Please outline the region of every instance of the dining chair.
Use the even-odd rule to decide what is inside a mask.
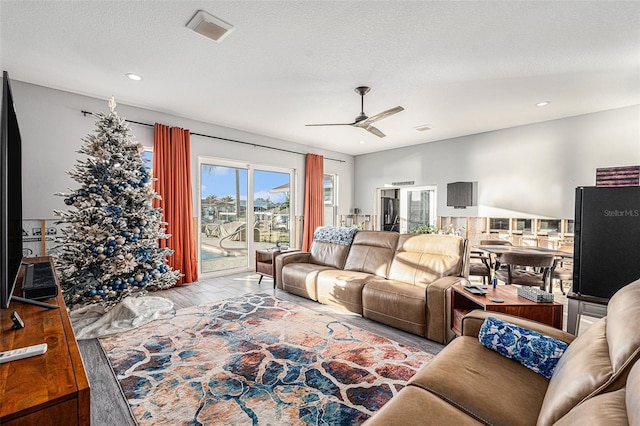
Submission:
[[[505,252],[500,257],[500,262],[505,268],[496,271],[497,278],[507,284],[517,284],[531,286],[537,286],[546,291],[550,275],[550,271],[553,266],[555,257],[553,254],[539,253]]]
[[[573,258],[563,258],[560,257],[556,258],[554,267],[552,268],[551,279],[551,285],[553,285],[553,280],[559,280],[560,289],[563,295],[567,294],[565,293],[563,282],[566,281],[573,281]],[[563,251],[573,253],[573,245],[569,246],[562,246],[558,247],[558,251]]]
[[[480,243],[481,246],[487,245],[491,246],[500,245],[512,246],[512,243],[510,241],[502,239],[487,239],[485,240],[481,240]],[[501,255],[495,255],[495,258],[491,259],[491,254],[489,254],[489,262],[490,268],[496,270],[500,269],[500,264],[499,260]]]
[[[488,254],[482,251],[476,250],[471,250],[470,256],[469,271],[469,276],[478,276],[482,277],[483,284],[486,282],[488,285],[491,275],[491,260]]]

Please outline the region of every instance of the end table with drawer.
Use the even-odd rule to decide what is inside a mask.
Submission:
[[[276,289],[276,281],[275,258],[281,254],[300,251],[297,249],[291,249],[274,251],[270,249],[264,249],[260,250],[256,250],[256,254],[255,267],[256,273],[260,274],[259,286],[263,277],[266,276],[273,278],[273,288]]]
[[[517,287],[513,285],[499,285],[495,288],[487,286],[487,295],[475,295],[464,289],[461,284],[452,285],[451,300],[451,328],[456,335],[460,336],[461,332],[462,318],[465,314],[475,309],[498,312],[512,315],[536,321],[561,329],[563,324],[563,304],[556,302],[535,302],[517,295]],[[504,302],[493,302],[489,298],[501,298]]]

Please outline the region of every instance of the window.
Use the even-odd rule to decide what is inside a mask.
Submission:
[[[324,174],[324,184],[323,182],[324,190],[324,222],[325,226],[335,226],[337,222],[336,220],[337,208],[337,198],[336,194],[337,182],[337,175],[333,174]]]
[[[145,166],[149,169],[152,170],[153,156],[153,152],[150,148],[145,148],[143,152],[142,157],[144,161]]]
[[[509,219],[505,218],[490,218],[490,226],[489,226],[491,231],[508,231],[509,229]]]
[[[516,233],[532,233],[533,230],[532,225],[532,219],[516,218],[514,219],[513,220],[513,232]]]
[[[557,219],[539,219],[539,225],[538,234],[544,234],[559,233],[561,230],[561,220]]]
[[[437,188],[434,186],[417,186],[419,187],[400,188],[400,232],[405,233],[409,233],[416,232],[417,229],[423,226],[430,226],[435,227],[437,218],[436,213],[436,208],[437,204],[436,193]]]

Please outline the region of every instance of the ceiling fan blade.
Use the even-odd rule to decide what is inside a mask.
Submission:
[[[328,123],[324,124],[307,124],[304,126],[344,126],[348,125],[350,126],[356,124],[354,123]]]
[[[366,119],[359,123],[357,124],[362,124],[366,126],[367,125],[372,123],[383,119],[400,112],[404,110],[404,108],[400,106],[397,106],[397,107],[389,109],[373,116]]]
[[[377,128],[370,125],[369,125],[362,127],[362,128],[377,136],[381,138],[385,138],[385,134],[383,133],[378,129]]]

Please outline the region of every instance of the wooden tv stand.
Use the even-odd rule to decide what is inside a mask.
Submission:
[[[47,342],[48,348],[46,354],[0,364],[0,424],[7,426],[36,425],[90,425],[90,387],[78,346],[60,290],[57,298],[43,301],[50,304],[58,305],[60,309],[48,309],[13,301],[8,309],[0,310],[0,352]],[[25,329],[11,330],[12,322],[9,315],[16,310],[25,323]],[[51,257],[30,258],[29,262],[51,262]],[[14,294],[21,295],[20,282]]]

